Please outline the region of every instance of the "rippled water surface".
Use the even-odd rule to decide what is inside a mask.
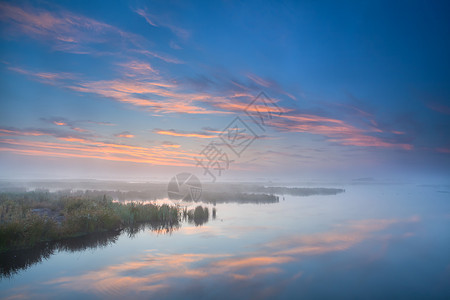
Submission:
[[[450,298],[450,192],[449,187],[405,185],[375,185],[371,186],[347,186],[345,193],[330,196],[280,197],[279,203],[263,204],[242,204],[232,203],[216,204],[217,218],[199,226],[187,223],[169,231],[147,228],[132,234],[128,233],[104,235],[25,253],[6,267],[2,266],[3,276],[0,282],[0,296],[7,298],[117,298],[222,299],[325,298],[371,298],[375,299]]]

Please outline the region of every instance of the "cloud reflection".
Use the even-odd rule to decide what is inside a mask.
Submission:
[[[71,290],[92,292],[101,295],[116,296],[133,293],[139,294],[151,292],[174,291],[174,282],[178,284],[184,280],[201,279],[206,279],[214,276],[220,278],[215,282],[233,282],[243,284],[250,284],[254,280],[261,279],[267,276],[274,276],[284,273],[290,264],[299,262],[304,255],[318,255],[326,253],[346,250],[366,240],[373,239],[386,230],[398,225],[406,225],[420,222],[420,218],[416,216],[404,219],[371,219],[351,221],[335,226],[331,230],[307,235],[292,235],[280,238],[258,247],[256,251],[234,255],[227,253],[212,254],[198,253],[175,254],[169,253],[158,253],[152,250],[134,260],[106,267],[79,275],[63,277],[46,283]],[[404,227],[404,232],[398,234],[402,239],[411,235],[411,228]],[[291,275],[288,280],[296,280],[302,276],[303,272],[296,269],[296,274]]]

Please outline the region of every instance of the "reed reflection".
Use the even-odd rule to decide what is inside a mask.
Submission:
[[[347,250],[367,240],[376,240],[378,235],[383,235],[385,230],[389,230],[400,238],[408,238],[414,225],[420,222],[420,218],[416,216],[404,219],[378,219],[351,221],[335,226],[328,231],[307,235],[290,235],[258,246],[255,251],[240,253],[220,253],[216,254],[196,253],[167,254],[150,251],[138,259],[88,272],[78,276],[68,276],[49,281],[48,284],[56,285],[62,288],[77,291],[88,291],[100,296],[107,292],[109,296],[132,295],[148,295],[149,291],[157,294],[176,293],[192,285],[198,286],[214,277],[214,282],[226,285],[236,285],[248,291],[255,284],[255,280],[266,280],[272,276],[283,276],[276,282],[290,282],[301,277],[303,273],[302,262],[306,256],[312,256]],[[296,264],[295,273],[290,272],[289,267]],[[271,292],[267,290],[265,294]]]
[[[69,238],[52,242],[40,243],[31,248],[22,249],[3,252],[0,256],[0,278],[10,278],[19,272],[50,258],[51,256],[59,251],[78,252],[93,249],[103,248],[108,246],[114,244],[122,233],[126,234],[130,237],[134,237],[139,231],[150,230],[158,234],[170,234],[180,228],[181,224],[149,224],[138,224],[134,226],[128,227],[121,230],[89,234],[79,237]]]

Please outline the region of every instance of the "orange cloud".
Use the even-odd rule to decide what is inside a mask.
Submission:
[[[48,134],[43,132],[37,131],[22,131],[14,130],[0,129],[0,136],[17,136],[21,135],[26,136],[37,136],[48,135]]]
[[[182,93],[177,91],[177,87],[173,84],[160,81],[136,79],[137,80],[115,80],[105,81],[83,82],[67,87],[73,90],[86,93],[94,93],[121,102],[130,104],[138,107],[156,112],[171,113],[204,114],[225,114],[230,112],[213,110],[207,109],[194,103],[196,102],[206,103],[213,97],[207,94]],[[162,98],[165,100],[153,100],[152,97],[157,98]]]
[[[130,138],[133,138],[135,136],[131,134],[121,134],[116,137]]]
[[[299,115],[283,115],[268,121],[270,125],[282,130],[292,132],[306,132],[321,135],[328,137],[329,141],[338,143],[344,145],[352,146],[371,147],[396,148],[407,150],[413,149],[413,145],[402,143],[395,143],[383,140],[382,138],[370,135],[371,131],[360,129],[341,120],[312,115],[299,114]],[[375,131],[379,132],[382,130],[377,130]]]
[[[126,138],[133,138],[134,136],[134,135],[127,131],[123,131],[125,132],[118,133],[114,135],[115,137]]]
[[[80,132],[88,132],[88,130],[77,127],[71,127],[72,130]]]
[[[198,133],[194,133],[178,132],[172,129],[173,130],[156,130],[155,133],[163,135],[166,135],[180,137],[186,137],[205,138],[215,138],[218,136],[216,135]]]
[[[192,161],[193,154],[182,151],[177,151],[163,147],[153,147],[149,148],[129,145],[102,142],[98,142],[78,137],[58,137],[57,139],[70,143],[62,143],[42,142],[12,139],[0,139],[0,143],[4,144],[0,149],[0,151],[7,151],[18,154],[25,155],[45,156],[56,157],[91,158],[114,161],[142,163],[156,165],[185,166],[192,166],[196,165]]]
[[[250,100],[253,100],[254,96],[249,94],[233,94],[227,97],[212,97],[209,101],[213,106],[229,111],[238,112],[242,112],[246,111],[250,113],[270,113],[274,114],[287,113],[294,110],[290,109],[268,105],[261,104],[257,101],[251,105],[248,105],[252,102],[243,102],[237,99],[244,97]],[[279,102],[279,100],[274,98],[270,99],[275,103]]]
[[[56,121],[52,122],[56,125],[61,126],[67,126],[67,123],[58,121]]]

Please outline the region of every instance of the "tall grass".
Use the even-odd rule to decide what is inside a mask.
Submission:
[[[73,196],[65,194],[57,194],[45,192],[32,192],[18,194],[0,193],[0,252],[16,248],[30,247],[40,242],[85,235],[90,233],[119,230],[129,227],[135,227],[140,224],[149,223],[156,225],[177,225],[181,216],[178,208],[173,206],[135,203],[122,204],[114,202],[109,197],[86,193],[82,195]]]

